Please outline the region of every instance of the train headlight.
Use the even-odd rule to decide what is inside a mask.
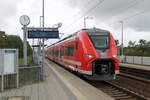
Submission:
[[[113,58],[114,56],[114,58],[118,56],[116,55],[112,55]]]
[[[93,58],[94,56],[90,54],[85,55],[90,58]]]

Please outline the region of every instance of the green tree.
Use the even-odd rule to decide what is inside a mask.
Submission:
[[[124,53],[125,55],[134,56],[150,56],[150,41],[147,41],[143,39],[140,39],[138,42],[138,44],[134,44],[137,42],[133,41],[135,42],[129,41],[128,45],[129,46],[124,48]]]
[[[23,42],[19,36],[15,35],[6,35],[5,32],[0,32],[0,48],[12,48],[20,50],[19,51],[19,57],[22,58],[23,56]],[[28,42],[27,43],[27,48],[28,56],[31,55],[32,55],[32,49]]]

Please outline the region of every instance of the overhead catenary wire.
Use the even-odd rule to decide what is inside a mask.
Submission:
[[[64,31],[65,29],[69,30],[71,26],[72,27],[75,23],[79,22],[77,21],[79,20],[85,16],[86,15],[90,13],[98,7],[99,7],[99,5],[103,3],[105,0],[101,0],[93,6],[83,14],[82,13],[82,17],[81,15],[80,17],[76,19],[70,24],[65,28],[61,31]],[[149,12],[150,9],[147,11],[148,10],[140,12],[130,16],[123,19],[121,20],[123,21],[127,20],[133,17],[140,15],[144,13]],[[134,0],[131,2],[129,2],[130,5],[133,1],[134,4],[131,5],[126,8],[129,9],[137,5],[138,4],[139,4],[138,0]],[[119,19],[119,21],[120,21],[120,20]],[[118,21],[117,20],[117,22],[118,22]]]
[[[150,9],[149,9],[142,11],[132,15],[121,20],[124,21],[125,21],[135,17],[146,13],[150,12]]]
[[[78,22],[78,20],[79,20],[85,16],[90,13],[98,7],[99,7],[99,5],[103,3],[105,0],[99,0],[99,2],[97,3],[83,14],[83,15],[76,19],[63,30],[63,31],[67,29],[68,31],[69,28],[67,27],[71,27],[73,25],[75,25],[73,24]],[[130,6],[127,7],[127,9],[134,7],[138,2],[138,0],[133,0],[130,2],[128,3],[131,4],[133,2],[134,4]],[[87,1],[90,2],[92,1]]]
[[[113,23],[111,23],[107,26],[109,26],[113,24],[114,23],[117,23],[121,21],[125,21],[124,22],[129,20],[130,19],[131,19],[139,15],[146,13],[150,11],[150,9],[146,10],[139,12],[136,13],[126,17],[119,20],[113,21]],[[133,5],[129,6],[126,10],[127,10],[135,6],[139,3],[138,0],[134,0],[136,3]]]
[[[101,5],[105,0],[99,0],[99,2],[97,3],[88,10],[81,16],[73,21],[72,23],[67,26],[69,27],[67,27],[63,30],[67,29],[69,29],[67,28],[73,26],[71,25],[77,22],[78,20],[82,18],[95,9]]]

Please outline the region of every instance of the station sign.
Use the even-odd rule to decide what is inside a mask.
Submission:
[[[59,32],[58,28],[27,28],[28,36],[28,38],[51,38],[56,39],[54,38],[59,38]]]

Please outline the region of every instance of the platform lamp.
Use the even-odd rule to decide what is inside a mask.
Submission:
[[[86,29],[86,20],[89,19],[93,19],[93,17],[91,17],[87,16],[89,17],[84,17],[84,29]]]
[[[4,48],[6,48],[6,45],[5,47],[6,44],[5,45],[6,40],[6,37],[8,36],[4,35],[1,37],[4,38]]]
[[[119,21],[119,24],[120,22],[122,27],[121,28],[121,54],[120,54],[122,59],[120,60],[123,61],[124,50],[124,46],[123,39],[124,39],[123,34],[124,26],[124,22],[123,21]]]

